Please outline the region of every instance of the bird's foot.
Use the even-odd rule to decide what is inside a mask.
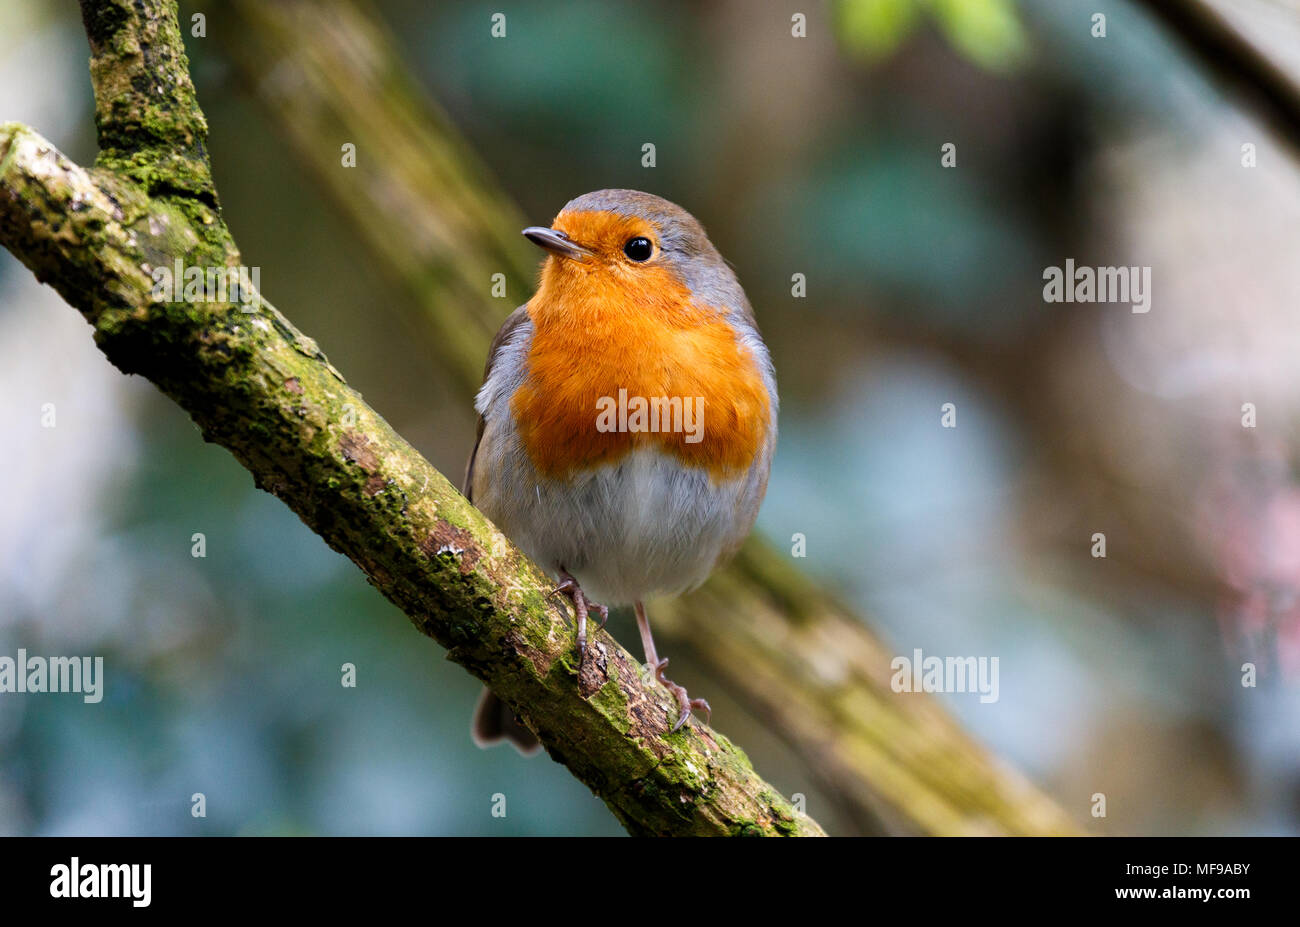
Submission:
[[[664,674],[664,670],[670,660],[664,658],[658,662],[655,668],[655,677],[659,683],[671,691],[677,700],[679,709],[679,717],[672,729],[673,733],[677,732],[691,720],[694,710],[703,710],[706,714],[706,724],[711,720],[711,710],[707,701],[702,698],[691,698],[684,687],[669,680]]]
[[[578,648],[581,656],[585,657],[587,646],[586,624],[589,613],[595,613],[601,619],[597,629],[603,629],[608,621],[609,609],[605,606],[588,599],[575,578],[561,568],[561,581],[549,595],[563,594],[572,601],[577,616]]]

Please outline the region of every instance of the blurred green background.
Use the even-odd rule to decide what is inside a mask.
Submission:
[[[978,740],[1032,777],[1081,821],[1105,834],[1300,832],[1300,327],[1296,323],[1300,169],[1154,22],[1128,3],[1066,0],[436,4],[389,0],[376,4],[413,70],[532,223],[545,224],[571,196],[602,187],[643,188],[678,202],[699,217],[746,287],[776,361],[782,398],[780,446],[759,527],[779,544],[807,535],[805,567],[857,606],[901,653],[998,655],[1002,697],[941,696]],[[0,413],[9,444],[0,466],[0,654],[102,654],[107,675],[102,705],[71,695],[0,695],[0,834],[621,834],[611,814],[558,764],[471,746],[467,723],[479,686],[401,615],[146,382],[121,376],[96,351],[83,321],[5,252],[0,254]],[[208,38],[186,37],[225,217],[265,293],[436,466],[458,480],[474,435],[473,411],[404,322],[403,293],[381,275],[358,237],[316,187],[222,53],[223,5],[182,4],[207,16]],[[87,46],[75,2],[8,0],[0,10],[0,118],[27,121],[83,165],[95,156]],[[806,765],[711,679],[679,642],[667,642],[679,680],[714,703],[714,723],[748,750],[757,768],[835,833],[854,833]],[[1042,270],[1065,262],[1152,266],[1153,311],[1042,301]],[[490,38],[490,15],[507,12],[507,38]],[[957,403],[958,428],[938,427],[944,402]],[[1259,407],[1259,427],[1241,428],[1241,403]],[[1259,686],[1241,686],[1242,662],[1260,667]],[[1094,531],[1107,534],[1108,558],[1090,556]],[[340,686],[340,665],[356,664],[358,687]],[[1107,794],[1107,818],[1089,817],[1095,792]],[[56,404],[57,428],[41,427],[41,405]],[[635,644],[627,616],[615,617],[614,634]],[[206,795],[207,818],[190,816],[192,794]],[[807,297],[791,296],[791,274],[806,274]],[[191,557],[193,533],[206,534],[207,558]],[[940,148],[955,143],[957,167],[940,167]],[[791,37],[793,13],[807,15],[807,37]],[[657,166],[641,167],[642,143],[656,144]],[[1257,167],[1242,167],[1244,143],[1257,146]],[[493,794],[507,796],[506,817],[491,816]],[[1093,13],[1107,16],[1107,36],[1093,36]]]

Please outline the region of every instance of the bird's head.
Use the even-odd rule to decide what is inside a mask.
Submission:
[[[575,198],[560,211],[550,227],[529,227],[522,234],[550,253],[542,269],[538,305],[566,312],[599,311],[643,312],[670,324],[686,324],[703,310],[725,314],[749,307],[734,275],[716,250],[699,222],[682,208],[658,196],[633,190],[601,190]]]

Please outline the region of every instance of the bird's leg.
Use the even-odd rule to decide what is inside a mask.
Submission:
[[[684,687],[671,681],[664,676],[664,669],[668,664],[668,659],[659,660],[643,602],[635,602],[636,619],[645,654],[647,665],[653,667],[657,681],[671,691],[677,699],[679,710],[679,717],[672,729],[673,733],[679,730],[691,719],[693,710],[699,709],[706,711],[706,722],[711,719],[711,710],[707,700],[700,698],[691,699]]]
[[[586,624],[589,611],[594,612],[600,617],[600,629],[604,628],[608,618],[608,607],[587,599],[576,579],[560,566],[561,583],[552,591],[551,595],[559,593],[565,595],[573,602],[577,623],[578,647],[581,655],[585,656],[587,645]]]

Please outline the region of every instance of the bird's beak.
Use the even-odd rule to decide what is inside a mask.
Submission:
[[[571,240],[566,233],[549,227],[528,227],[523,230],[522,234],[535,244],[560,257],[584,261],[595,253]]]

